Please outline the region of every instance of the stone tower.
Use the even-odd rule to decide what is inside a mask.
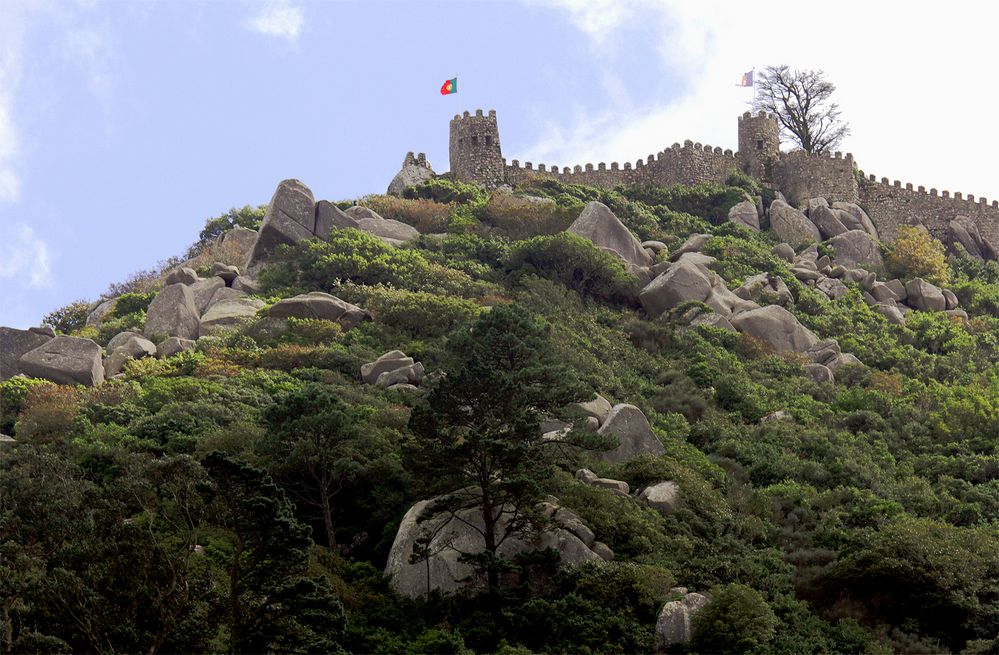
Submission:
[[[745,172],[761,180],[770,181],[772,176],[772,170],[779,157],[779,126],[776,116],[762,112],[754,117],[748,110],[738,120],[738,162],[741,169]]]
[[[486,116],[482,110],[476,110],[474,117],[467,110],[461,115],[457,115],[450,121],[450,141],[449,145],[451,174],[459,181],[474,182],[490,187],[498,186],[504,182],[504,162],[502,157],[495,110],[489,110]]]

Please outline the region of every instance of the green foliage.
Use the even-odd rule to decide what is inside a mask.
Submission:
[[[775,614],[757,590],[740,584],[732,584],[713,590],[709,602],[694,618],[694,636],[692,647],[699,651],[724,654],[764,653],[773,637],[777,621]]]
[[[427,199],[442,203],[456,203],[463,204],[483,202],[488,198],[488,194],[480,185],[442,178],[432,178],[405,188],[402,196],[407,199]]]
[[[729,175],[725,182],[726,186],[733,187],[737,187],[742,189],[752,196],[756,196],[762,194],[762,188],[760,184],[756,179],[744,172],[738,169],[733,169]]]
[[[9,435],[14,433],[15,422],[24,405],[25,400],[34,388],[45,385],[50,385],[51,383],[39,379],[22,377],[16,377],[0,382],[0,433]]]
[[[604,302],[625,303],[635,298],[637,282],[619,258],[596,247],[588,240],[570,233],[562,233],[554,236],[540,236],[514,244],[506,263],[507,268],[516,275],[533,274],[556,281],[581,294]]]
[[[443,335],[474,320],[480,312],[480,307],[471,301],[440,294],[409,291],[383,286],[342,285],[339,290],[340,297],[364,307],[374,315],[375,320],[415,336],[434,337]]]
[[[309,240],[299,242],[293,246],[281,246],[258,278],[266,291],[288,296],[297,292],[318,290],[331,291],[337,284],[348,281],[360,284],[384,284],[414,291],[442,292],[463,295],[474,293],[477,287],[466,274],[428,261],[419,251],[392,248],[375,237],[357,230],[346,229],[335,231],[328,242]]]
[[[144,313],[155,296],[156,292],[142,293],[129,292],[122,295],[117,298],[113,309],[107,318],[122,318],[131,314]]]
[[[701,184],[691,187],[680,185],[669,187],[642,185],[623,188],[619,187],[620,192],[629,200],[642,202],[648,205],[663,205],[674,211],[701,217],[716,225],[724,223],[732,206],[745,199],[744,191],[736,187],[728,187],[712,184]]]
[[[69,334],[78,331],[85,326],[87,317],[94,307],[88,300],[77,300],[46,315],[42,321],[43,325],[51,326],[57,331],[64,334]]]

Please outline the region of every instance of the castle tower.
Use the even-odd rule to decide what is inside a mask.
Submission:
[[[738,118],[738,160],[740,168],[745,172],[761,180],[770,181],[772,173],[773,166],[779,158],[779,127],[776,116],[762,112],[755,117],[748,111]]]
[[[501,151],[495,110],[489,110],[487,115],[483,115],[483,110],[476,110],[475,115],[471,116],[468,111],[454,117],[450,122],[450,141],[449,145],[451,174],[459,181],[474,182],[490,187],[498,186],[504,182],[504,163]]]

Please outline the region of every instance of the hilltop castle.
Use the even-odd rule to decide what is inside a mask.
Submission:
[[[803,151],[781,152],[779,146],[779,126],[775,116],[764,113],[756,115],[747,112],[738,118],[738,148],[736,152],[686,140],[636,162],[588,164],[562,167],[506,160],[502,153],[496,112],[477,110],[473,115],[467,111],[451,119],[449,141],[450,175],[455,179],[495,187],[505,184],[514,185],[530,177],[547,177],[561,181],[609,188],[623,184],[654,183],[660,185],[712,183],[724,183],[733,170],[740,170],[783,193],[791,204],[796,205],[815,197],[860,204],[868,212],[884,241],[892,241],[900,225],[923,224],[937,239],[946,240],[949,222],[957,216],[967,216],[976,223],[981,234],[993,243],[999,242],[999,201],[988,202],[985,198],[938,190],[869,175],[856,168],[853,155],[849,153],[810,154]],[[417,166],[429,176],[429,167],[422,153],[416,158],[409,152],[403,166]]]

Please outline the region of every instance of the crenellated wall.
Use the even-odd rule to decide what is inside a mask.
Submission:
[[[522,165],[517,159],[505,166],[505,182],[512,185],[531,177],[549,177],[567,183],[584,184],[609,188],[623,184],[655,183],[664,185],[681,184],[691,185],[706,182],[723,183],[732,172],[738,168],[735,156],[732,151],[688,141],[682,146],[677,143],[670,148],[636,161],[634,165],[627,161],[622,165],[617,162],[579,165],[572,168],[526,162]]]
[[[869,214],[884,241],[893,241],[901,224],[924,224],[936,238],[947,241],[949,222],[960,214],[974,219],[983,237],[999,245],[999,203],[945,191],[931,190],[882,178],[880,182],[856,170],[853,155],[849,153],[808,154],[802,151],[783,153],[779,151],[779,126],[774,115],[744,113],[738,120],[739,153],[686,140],[636,162],[587,164],[568,167],[506,160],[502,157],[495,111],[477,110],[473,116],[466,112],[451,121],[451,174],[460,180],[473,181],[492,187],[504,184],[514,185],[531,177],[547,177],[564,182],[611,188],[620,185],[651,183],[667,186],[676,184],[723,183],[734,170],[741,170],[782,192],[792,205],[799,205],[810,198],[822,197],[829,200],[859,203]],[[421,164],[421,155],[412,162]]]
[[[993,244],[999,243],[999,201],[988,202],[987,198],[956,192],[952,194],[946,190],[938,192],[937,188],[916,187],[911,183],[904,183],[883,177],[878,181],[875,175],[866,176],[861,170],[858,175],[861,179],[859,186],[859,203],[867,212],[877,227],[882,240],[889,242],[895,238],[900,225],[922,224],[938,239],[947,243],[949,222],[959,215],[967,216],[975,221],[981,234]]]

